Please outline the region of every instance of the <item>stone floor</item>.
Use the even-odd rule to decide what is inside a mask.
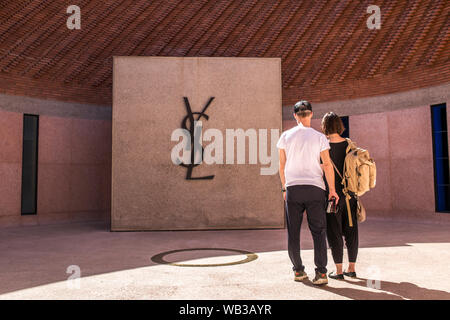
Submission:
[[[376,220],[370,220],[360,225],[360,246],[357,269],[359,279],[331,280],[327,286],[315,287],[310,281],[294,282],[289,259],[286,250],[286,230],[179,231],[175,232],[109,232],[108,225],[100,222],[51,225],[0,229],[0,299],[345,299],[450,299],[450,280],[448,276],[450,261],[450,225],[408,223]],[[312,279],[314,267],[311,236],[305,222],[302,231],[302,257],[308,273]],[[169,253],[161,257],[167,261],[197,266],[181,266],[154,262],[151,257],[168,251],[201,248],[212,250],[194,250]],[[248,251],[257,254],[257,259],[246,263],[234,264],[247,258],[243,253],[213,249],[233,249]],[[328,270],[333,270],[333,263],[329,252]],[[217,264],[220,266],[199,266],[206,264]],[[82,278],[75,279],[78,270]]]

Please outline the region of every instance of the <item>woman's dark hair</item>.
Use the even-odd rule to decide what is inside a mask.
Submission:
[[[341,119],[336,113],[332,112],[328,112],[323,116],[321,124],[321,128],[323,133],[328,136],[329,135],[336,133],[340,135],[345,131],[345,128],[343,123]]]

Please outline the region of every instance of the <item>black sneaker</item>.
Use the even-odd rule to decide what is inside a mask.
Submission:
[[[333,279],[338,280],[344,280],[344,275],[342,274],[336,274],[335,272],[331,272],[328,276]]]
[[[352,278],[356,278],[357,277],[356,272],[346,272],[344,271],[343,273],[344,275]]]
[[[320,285],[327,284],[328,282],[327,276],[326,273],[321,273],[316,271],[316,275],[312,282],[315,285]]]
[[[295,271],[294,274],[295,274],[294,281],[301,281],[309,277],[307,275],[304,271]]]

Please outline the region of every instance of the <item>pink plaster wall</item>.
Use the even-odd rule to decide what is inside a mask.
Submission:
[[[429,221],[450,221],[450,216],[435,212],[433,158],[431,127],[430,106],[420,107],[389,112],[350,116],[350,137],[360,147],[368,149],[377,166],[377,187],[362,197],[363,202],[369,214],[375,217],[381,217],[397,219],[419,219]]]
[[[40,115],[39,119],[38,184],[37,215],[21,216],[20,208],[21,194],[22,128],[23,114],[17,113],[0,111],[0,177],[0,222],[0,226],[37,224],[78,220],[108,220],[110,209],[111,171],[111,121],[56,117]]]
[[[434,202],[434,187],[433,154],[431,127],[430,107],[427,106],[419,108],[392,112],[388,114],[391,169],[392,206],[395,211],[419,211],[434,212],[435,207]]]
[[[22,150],[22,115],[17,113],[2,111],[0,109],[0,225],[12,225],[20,222],[21,198]]]
[[[111,170],[111,121],[40,116],[39,139],[38,216],[20,216],[20,207],[22,151],[22,129],[23,113],[0,111],[0,221],[0,226],[94,219],[108,219],[110,210]],[[431,126],[429,106],[390,112],[350,116],[350,128],[351,138],[360,146],[369,150],[377,165],[377,187],[362,198],[370,216],[390,218],[412,218],[448,220],[448,216],[434,212],[434,190],[432,156]],[[296,125],[295,120],[283,120],[283,131]],[[313,119],[311,126],[320,131],[320,119]],[[450,112],[447,112],[448,129],[450,127]]]
[[[66,220],[105,219],[109,216],[110,202],[111,135],[111,122],[106,120],[95,120],[71,118],[64,118],[41,116],[40,121],[39,145],[38,208],[38,216],[49,220]]]
[[[391,167],[389,142],[388,115],[385,113],[374,113],[364,115],[350,116],[349,120],[350,132],[350,138],[360,147],[369,150],[371,157],[375,160],[377,168],[377,183],[376,188],[372,190],[361,198],[367,210],[372,210],[377,212],[391,212],[392,206],[391,173]]]

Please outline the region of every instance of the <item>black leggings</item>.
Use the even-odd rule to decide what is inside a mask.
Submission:
[[[345,196],[340,194],[340,198],[338,204],[338,212],[334,214],[327,213],[327,238],[335,264],[341,264],[343,260],[343,247],[344,243],[343,238],[344,237],[348,253],[349,262],[356,262],[358,250],[358,228],[356,212],[357,201],[353,197],[349,200],[350,204],[353,227],[349,227],[349,222]]]

